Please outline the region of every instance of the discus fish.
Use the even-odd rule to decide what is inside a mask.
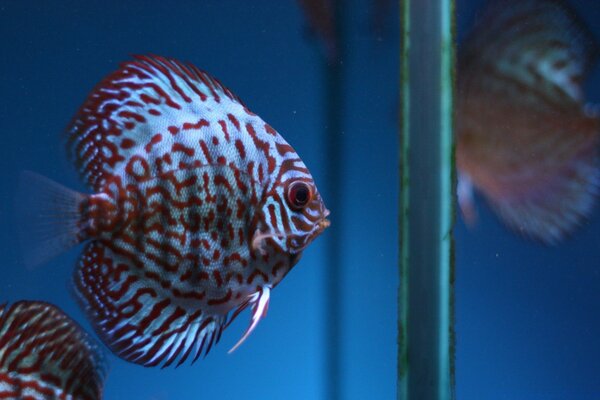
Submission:
[[[468,222],[474,220],[472,185],[482,193],[506,225],[524,235],[548,244],[554,244],[576,228],[591,211],[598,193],[599,175],[597,150],[600,124],[597,113],[588,111],[584,103],[582,84],[598,53],[598,48],[593,38],[576,16],[563,2],[551,0],[520,0],[511,2],[501,0],[490,7],[471,33],[459,54],[457,96],[457,165],[459,172],[459,203]]]
[[[56,307],[46,303],[31,301],[20,301],[11,305],[0,305],[0,399],[61,400],[92,400],[101,399],[105,373],[104,359],[97,346],[79,326]]]
[[[114,353],[126,360],[146,366],[181,364],[191,355],[194,361],[218,341],[224,328],[246,307],[252,310],[251,323],[234,349],[244,341],[266,314],[271,291],[298,261],[303,251],[329,224],[327,210],[308,169],[294,150],[277,131],[248,109],[237,96],[215,79],[192,65],[157,56],[136,56],[98,84],[84,103],[68,130],[68,152],[93,193],[88,195],[74,192],[44,178],[26,172],[21,187],[23,199],[35,199],[37,210],[28,219],[34,223],[26,229],[27,235],[41,230],[42,244],[27,253],[32,265],[78,242],[87,242],[74,273],[76,291],[97,333]],[[37,217],[42,215],[50,215],[50,225]],[[44,194],[29,195],[30,189]]]

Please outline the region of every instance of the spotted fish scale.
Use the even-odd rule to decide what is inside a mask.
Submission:
[[[14,304],[0,306],[0,399],[62,400],[95,400],[101,398],[105,369],[104,361],[97,347],[79,327],[56,307],[45,303],[29,301],[21,301]]]
[[[74,192],[39,176],[21,186],[44,191],[44,196],[22,195],[23,198],[49,198],[48,204],[59,204],[58,209],[46,214],[64,217],[54,224],[55,230],[33,254],[44,251],[51,255],[78,242],[87,243],[73,275],[77,291],[96,331],[109,348],[124,359],[147,366],[168,365],[207,353],[233,318],[248,306],[252,312],[251,323],[238,345],[244,340],[266,314],[271,291],[297,262],[306,246],[328,226],[328,214],[309,171],[293,149],[276,131],[250,110],[229,90],[216,80],[194,66],[155,56],[138,56],[101,81],[87,98],[69,127],[67,149],[82,178],[94,193],[89,195]]]

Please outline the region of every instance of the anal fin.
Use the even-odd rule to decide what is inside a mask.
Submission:
[[[240,347],[242,343],[246,340],[257,326],[262,318],[266,317],[270,298],[270,286],[267,285],[262,287],[257,291],[249,296],[247,300],[239,306],[233,314],[229,322],[233,321],[246,307],[251,306],[252,315],[250,323],[243,335],[238,341],[228,352],[230,354]]]
[[[75,286],[80,300],[96,332],[113,353],[128,361],[146,366],[168,366],[178,359],[177,366],[193,355],[195,361],[202,352],[206,354],[217,341],[223,328],[224,317],[208,315],[199,307],[195,309],[186,308],[176,303],[169,290],[162,287],[151,280],[144,274],[144,270],[125,257],[115,252],[108,246],[95,240],[86,246],[74,275]]]

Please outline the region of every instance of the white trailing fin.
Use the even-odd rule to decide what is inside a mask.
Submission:
[[[232,317],[231,321],[242,311],[248,306],[251,306],[252,313],[251,322],[243,335],[240,339],[228,352],[230,354],[236,350],[249,336],[257,326],[260,320],[266,316],[270,298],[270,286],[264,286],[256,292],[249,296],[245,303],[239,306]]]

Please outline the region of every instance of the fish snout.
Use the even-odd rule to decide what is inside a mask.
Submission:
[[[321,231],[325,229],[331,225],[330,221],[326,218],[330,215],[330,211],[329,210],[325,208],[322,214],[322,218],[321,219],[318,223],[319,228]]]

